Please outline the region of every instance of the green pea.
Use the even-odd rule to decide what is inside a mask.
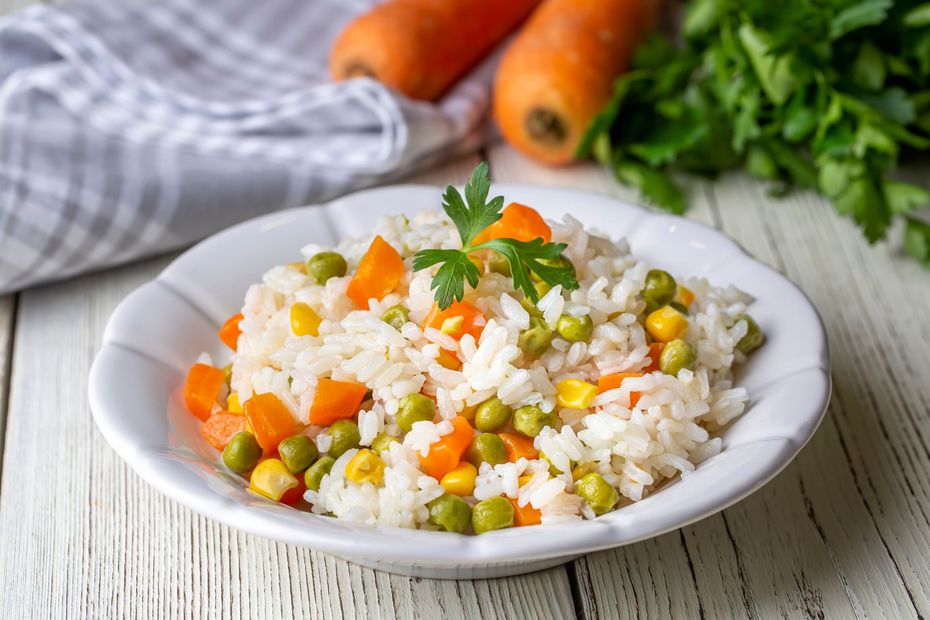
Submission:
[[[296,435],[286,439],[279,443],[278,450],[281,460],[290,471],[295,475],[304,471],[318,459],[319,453],[315,443],[308,437],[304,435]]]
[[[560,255],[553,259],[538,259],[538,262],[546,266],[569,269],[574,277],[576,272],[574,266],[570,260],[563,255]],[[535,282],[541,281],[541,277],[531,270],[530,275],[531,279]]]
[[[496,273],[509,277],[513,274],[512,273],[509,261],[505,256],[496,252],[493,252],[488,261],[488,271]]]
[[[681,303],[676,301],[671,301],[668,305],[679,312],[684,315],[688,315],[688,309],[685,305]]]
[[[339,254],[335,252],[320,252],[311,257],[307,262],[307,273],[316,284],[320,285],[325,284],[331,277],[341,277],[345,275],[347,271],[347,264],[344,258]]]
[[[228,388],[231,384],[232,372],[232,364],[228,364],[223,368],[224,374],[224,381]]]
[[[764,333],[755,321],[749,315],[743,314],[735,316],[737,322],[744,319],[747,323],[748,331],[740,340],[735,347],[745,354],[749,354],[764,344],[766,338]]]
[[[654,269],[648,272],[646,276],[644,288],[641,295],[646,302],[646,310],[647,314],[663,306],[668,304],[674,299],[677,289],[677,285],[675,280],[669,273],[662,270]]]
[[[543,428],[549,426],[555,428],[558,421],[557,415],[553,412],[545,413],[537,405],[526,405],[514,411],[512,422],[514,429],[518,432],[529,437],[536,437]]]
[[[327,455],[321,457],[312,465],[308,468],[304,474],[304,482],[307,489],[314,491],[319,491],[321,482],[323,477],[330,473],[335,462],[335,458]]]
[[[399,331],[409,320],[409,312],[403,305],[394,305],[386,310],[381,317],[382,321],[390,325]]]
[[[429,511],[429,522],[437,526],[444,531],[461,533],[465,531],[472,516],[472,510],[466,502],[460,497],[452,494],[446,493],[426,504]]]
[[[400,442],[397,438],[382,432],[377,435],[371,444],[371,448],[375,453],[380,455],[381,452],[388,450],[391,443]]]
[[[472,511],[471,519],[473,528],[476,534],[481,534],[490,531],[511,527],[514,520],[514,507],[505,497],[493,497],[482,501],[475,505]]]
[[[354,421],[345,419],[335,421],[329,428],[328,433],[332,438],[332,442],[328,454],[334,458],[337,458],[350,449],[356,448],[360,447],[360,432],[358,426]]]
[[[253,469],[258,462],[262,455],[262,449],[253,434],[245,431],[240,431],[233,436],[227,444],[223,451],[223,462],[230,470],[241,474]]]
[[[696,347],[686,340],[680,339],[669,341],[663,348],[659,358],[659,366],[662,372],[673,376],[677,376],[680,370],[685,369],[694,370],[697,362],[697,352]]]
[[[484,432],[493,432],[504,426],[510,420],[511,410],[508,406],[504,405],[499,398],[494,397],[481,403],[475,413],[475,425],[478,430]]]
[[[473,440],[465,454],[465,458],[476,467],[480,467],[481,463],[489,463],[491,466],[507,462],[507,455],[506,448],[502,439],[498,436],[492,433],[479,433]]]
[[[617,491],[598,473],[588,473],[575,483],[575,494],[582,498],[593,510],[596,515],[601,515],[610,511],[619,499]]]
[[[429,398],[419,393],[412,393],[403,397],[399,402],[398,410],[396,416],[397,423],[401,430],[408,433],[412,428],[414,423],[418,421],[430,421],[435,417],[436,409],[436,403]]]
[[[542,355],[549,347],[554,336],[554,332],[549,327],[547,323],[540,317],[531,316],[529,328],[521,331],[518,340],[518,344],[522,351],[528,355],[536,357]]]
[[[570,342],[584,342],[589,340],[593,333],[593,322],[590,316],[586,315],[579,317],[575,317],[567,315],[563,315],[558,320],[556,326],[556,330],[562,338]]]

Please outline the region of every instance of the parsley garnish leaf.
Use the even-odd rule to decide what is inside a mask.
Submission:
[[[505,256],[510,264],[514,286],[534,302],[538,301],[538,294],[530,277],[531,271],[550,286],[560,285],[565,289],[576,289],[578,284],[571,268],[550,265],[540,261],[557,259],[567,246],[562,243],[545,242],[540,238],[528,241],[505,238],[498,238],[471,245],[479,233],[502,217],[503,196],[488,199],[490,184],[487,162],[482,162],[476,167],[464,189],[465,197],[450,184],[443,195],[443,208],[456,227],[462,242],[462,249],[427,249],[419,251],[414,257],[413,268],[417,271],[439,265],[431,283],[437,305],[442,309],[449,307],[455,300],[461,301],[464,297],[464,281],[473,288],[477,287],[481,273],[469,257],[469,253],[481,250],[490,250]]]
[[[503,196],[497,196],[487,203],[487,197],[490,190],[490,181],[487,162],[481,162],[473,171],[470,179],[465,186],[465,202],[455,187],[449,185],[443,196],[443,209],[453,222],[458,230],[463,246],[467,246],[480,232],[501,218],[500,212],[503,206]]]

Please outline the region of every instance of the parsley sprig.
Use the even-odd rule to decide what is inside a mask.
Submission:
[[[539,262],[558,258],[566,247],[564,243],[546,243],[540,238],[524,241],[508,238],[498,238],[474,244],[475,237],[502,217],[503,197],[497,196],[488,200],[490,181],[487,162],[482,162],[474,170],[464,188],[464,198],[454,186],[448,186],[443,196],[443,208],[456,227],[462,242],[462,249],[427,249],[419,251],[414,257],[413,268],[417,271],[439,265],[431,284],[438,306],[443,309],[464,298],[465,280],[473,288],[477,287],[481,273],[469,257],[470,253],[482,250],[491,250],[504,256],[510,265],[514,286],[534,302],[538,301],[538,294],[529,275],[531,271],[550,286],[560,285],[565,289],[575,289],[579,285],[571,269]]]
[[[869,243],[884,238],[896,218],[906,221],[904,249],[930,267],[930,223],[916,211],[930,203],[930,187],[924,178],[918,184],[903,182],[894,172],[900,160],[930,153],[930,4],[925,0],[690,0],[684,17],[680,42],[658,36],[639,48],[631,70],[616,82],[613,99],[591,125],[579,153],[592,155],[610,169],[622,183],[638,187],[646,200],[679,214],[686,208],[686,198],[675,173],[683,171],[710,177],[737,166],[770,183],[775,196],[795,187],[816,189],[859,225]]]

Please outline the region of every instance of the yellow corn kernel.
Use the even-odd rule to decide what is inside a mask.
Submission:
[[[281,460],[272,458],[260,462],[254,469],[250,478],[250,489],[274,501],[279,501],[283,494],[290,489],[299,485],[298,480],[287,468]]]
[[[678,284],[677,290],[676,301],[677,301],[687,307],[691,305],[694,300],[695,296],[691,290],[684,286]]]
[[[346,465],[345,473],[345,477],[348,481],[359,483],[370,482],[375,485],[379,484],[383,478],[385,466],[383,460],[370,449],[360,449]]]
[[[477,474],[477,470],[475,466],[468,462],[460,462],[459,465],[444,475],[440,481],[440,485],[449,493],[461,496],[471,495],[474,491]]]
[[[298,272],[306,274],[307,272],[307,268],[305,263],[301,261],[294,262],[288,263],[287,267]]]
[[[577,379],[566,379],[559,382],[556,387],[557,393],[557,401],[560,406],[565,408],[580,409],[587,409],[596,396],[598,391],[597,386]]]
[[[523,487],[524,486],[531,481],[534,476],[532,474],[528,475],[524,475],[519,477],[518,479],[518,483],[519,487]]]
[[[290,314],[291,327],[294,334],[298,336],[318,336],[321,319],[313,309],[305,303],[301,302],[297,302],[292,306]]]
[[[439,330],[444,334],[450,335],[457,333],[461,330],[464,323],[464,317],[460,315],[450,317],[444,320]]]
[[[436,359],[437,363],[446,368],[452,370],[457,370],[461,368],[462,364],[461,360],[453,353],[444,349],[440,349],[439,355]]]
[[[658,342],[669,342],[681,337],[686,333],[689,324],[687,318],[675,309],[669,306],[664,306],[649,314],[645,322],[645,326],[648,333]]]
[[[227,401],[227,405],[226,410],[232,413],[243,413],[243,409],[239,400],[238,394],[235,391],[229,394]]]

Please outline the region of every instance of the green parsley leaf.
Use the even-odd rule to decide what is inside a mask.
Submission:
[[[880,23],[886,18],[888,10],[893,5],[892,0],[863,0],[852,3],[833,17],[830,27],[831,38],[837,39],[855,30],[868,26]]]
[[[566,289],[576,289],[578,284],[571,269],[547,265],[538,261],[557,258],[565,248],[565,244],[544,242],[539,238],[527,242],[504,238],[490,240],[476,245],[471,245],[479,233],[502,217],[503,196],[488,199],[490,181],[487,162],[482,162],[474,170],[464,189],[464,196],[452,186],[448,186],[443,196],[443,209],[456,227],[462,242],[462,249],[424,249],[415,254],[413,264],[414,271],[418,271],[440,265],[431,282],[437,304],[442,310],[448,307],[456,300],[461,301],[464,297],[466,280],[473,289],[478,286],[481,273],[469,257],[469,253],[480,250],[492,250],[506,257],[511,266],[514,286],[535,302],[539,297],[528,274],[532,271],[550,286],[561,285]]]
[[[414,258],[414,271],[421,270],[436,264],[441,264],[431,282],[431,288],[436,290],[435,299],[440,308],[444,309],[451,305],[454,300],[462,300],[464,296],[464,283],[466,279],[473,288],[478,285],[480,274],[477,268],[462,251],[456,250],[428,249],[417,253]]]
[[[539,262],[540,259],[556,259],[567,246],[562,243],[544,243],[540,237],[528,242],[505,238],[497,238],[478,245],[472,249],[491,249],[506,257],[510,265],[515,289],[523,291],[524,295],[534,302],[538,301],[538,294],[529,275],[531,271],[551,286],[560,285],[566,290],[578,289],[578,282],[570,269],[555,267]]]
[[[489,171],[487,162],[481,162],[473,171],[470,179],[465,186],[465,201],[455,187],[449,184],[443,196],[443,209],[453,222],[458,230],[463,246],[467,246],[477,234],[501,218],[500,212],[503,206],[503,196],[498,196],[487,202],[490,185]]]

